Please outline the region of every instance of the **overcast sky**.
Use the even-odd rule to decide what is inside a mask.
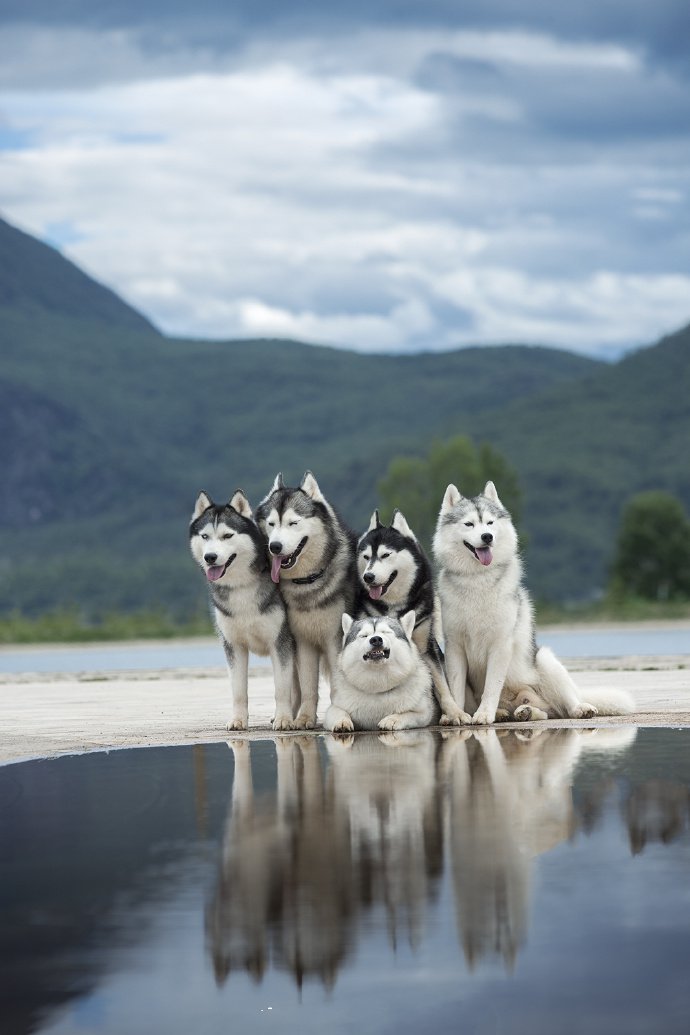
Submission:
[[[282,336],[367,350],[403,351],[508,342],[545,343],[605,356],[648,342],[690,321],[690,4],[685,0],[522,0],[356,0],[333,4],[320,0],[2,0],[0,7],[0,215],[58,247],[94,277],[109,285],[169,334],[198,337]]]

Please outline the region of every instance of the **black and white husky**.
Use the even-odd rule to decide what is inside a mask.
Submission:
[[[359,541],[357,549],[357,565],[363,589],[361,608],[364,613],[374,617],[401,617],[413,609],[416,614],[416,622],[412,638],[431,671],[436,696],[441,708],[441,725],[468,723],[470,718],[452,698],[444,670],[443,657],[436,635],[435,622],[436,603],[430,562],[402,513],[396,509],[390,526],[382,525],[377,509],[373,513],[367,530]]]
[[[287,619],[286,609],[278,588],[272,580],[263,537],[252,519],[251,506],[242,491],[237,490],[228,504],[216,505],[204,491],[199,494],[193,513],[190,528],[190,544],[192,555],[205,573],[209,588],[214,619],[224,650],[231,678],[233,710],[228,729],[246,731],[248,723],[248,652],[271,657],[275,684],[276,708],[273,725],[276,730],[293,729],[291,701],[293,690],[295,644]]]
[[[433,547],[439,570],[438,590],[441,604],[446,670],[453,697],[462,708],[473,708],[472,724],[492,724],[500,708],[500,717],[526,721],[549,718],[589,718],[597,714],[621,715],[634,710],[634,700],[619,690],[588,692],[590,703],[583,702],[569,673],[548,648],[536,646],[532,603],[522,581],[522,569],[516,532],[509,513],[500,501],[493,482],[487,482],[483,493],[472,499],[464,498],[454,484],[448,486],[441,506]]]
[[[334,732],[350,732],[354,730],[399,730],[427,726],[438,721],[438,707],[433,693],[431,673],[412,640],[416,614],[411,611],[400,619],[394,618],[363,618],[355,621],[347,614],[342,615],[343,642],[331,683],[331,704],[325,715],[324,727]]]
[[[296,728],[313,728],[316,723],[320,663],[332,676],[340,647],[342,613],[354,611],[359,591],[355,557],[356,535],[345,525],[323,495],[313,474],[307,470],[299,487],[286,487],[279,473],[271,489],[256,511],[257,522],[266,537],[271,561],[271,578],[280,589],[287,608],[289,624],[296,641],[301,703],[295,721]]]

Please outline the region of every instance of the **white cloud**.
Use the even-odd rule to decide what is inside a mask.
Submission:
[[[495,81],[449,99],[416,83],[413,73],[435,51],[506,67],[574,73],[605,72],[623,82],[646,75],[636,56],[621,47],[569,43],[528,33],[385,33],[381,31],[333,41],[327,52],[308,39],[270,53],[257,45],[235,61],[208,58],[209,71],[172,77],[170,56],[155,55],[148,67],[133,38],[111,34],[103,61],[140,79],[86,90],[13,90],[2,97],[0,123],[30,141],[25,148],[2,153],[0,191],[6,216],[41,237],[68,227],[66,254],[137,306],[168,332],[198,336],[283,335],[365,349],[448,348],[463,342],[530,340],[578,348],[622,348],[649,340],[690,318],[689,286],[679,259],[688,234],[666,218],[686,201],[684,151],[664,150],[664,167],[655,167],[644,147],[638,155],[628,141],[620,155],[610,143],[595,160],[533,160],[513,145],[529,121],[524,99]],[[483,127],[488,120],[501,142],[494,157],[483,153]],[[66,35],[64,60],[82,50],[84,35]],[[189,67],[204,66],[205,55],[199,50],[185,54]],[[646,234],[666,226],[667,239],[647,244]]]

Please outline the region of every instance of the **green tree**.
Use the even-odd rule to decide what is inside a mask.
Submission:
[[[625,506],[621,519],[611,577],[611,591],[617,596],[629,594],[652,600],[686,599],[690,597],[690,523],[680,501],[671,494],[660,491],[648,491],[632,497]]]
[[[468,437],[457,436],[445,442],[435,441],[426,457],[397,457],[392,460],[385,475],[378,485],[382,517],[390,517],[395,507],[402,511],[412,529],[426,547],[430,545],[444,493],[449,483],[454,482],[464,496],[472,497],[481,492],[488,480],[494,480],[501,500],[510,511],[517,525],[521,516],[521,493],[516,473],[501,454],[485,442],[477,447]]]

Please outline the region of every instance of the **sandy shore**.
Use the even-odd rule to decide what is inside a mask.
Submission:
[[[139,746],[186,744],[227,740],[232,736],[224,729],[230,713],[230,689],[227,674],[221,669],[172,670],[125,673],[86,672],[77,675],[0,675],[0,763],[88,751]],[[623,718],[602,718],[585,722],[572,720],[535,723],[537,727],[587,726],[619,724],[678,726],[690,725],[690,656],[589,659],[565,660],[586,697],[588,687],[616,687],[625,689],[634,696],[639,708],[633,715]],[[272,736],[270,722],[273,711],[273,684],[269,670],[257,669],[250,674],[250,737]],[[327,705],[327,696],[322,693],[319,710],[320,718]]]

